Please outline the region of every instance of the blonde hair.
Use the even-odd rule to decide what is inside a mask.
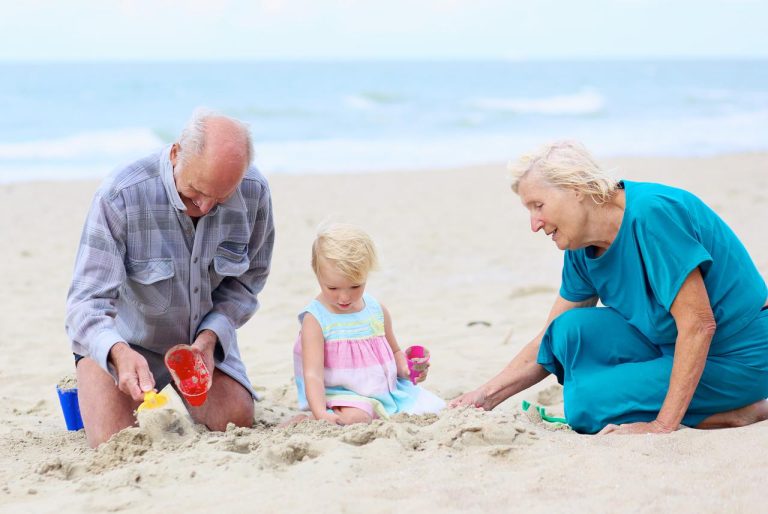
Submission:
[[[534,171],[538,172],[546,181],[555,186],[564,189],[570,189],[581,192],[591,197],[596,204],[600,205],[608,202],[618,189],[618,181],[600,167],[586,148],[580,142],[564,140],[547,144],[538,151],[530,154],[523,155],[517,163],[510,165],[509,169],[512,174],[512,190],[517,194],[521,180]]]
[[[315,274],[319,276],[321,259],[327,261],[346,277],[355,282],[364,282],[369,272],[377,267],[378,263],[375,246],[370,236],[361,229],[351,224],[334,223],[329,225],[321,226],[312,247],[312,266]]]

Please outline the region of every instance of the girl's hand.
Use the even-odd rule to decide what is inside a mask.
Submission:
[[[399,350],[393,354],[394,356],[397,369],[397,376],[401,378],[410,378],[410,373],[408,367],[407,360],[403,351]]]
[[[488,404],[485,392],[481,389],[476,389],[476,390],[466,393],[452,400],[448,404],[449,408],[453,408],[467,406],[472,406],[477,408],[481,408],[485,410],[491,410],[491,406]]]
[[[331,413],[325,412],[316,417],[318,421],[325,421],[334,425],[343,425],[343,424],[339,415],[335,413]]]
[[[397,373],[398,377],[408,379],[410,380],[410,373],[405,355],[402,350],[398,350],[394,355],[396,363],[397,369]],[[416,384],[420,383],[426,380],[428,372],[429,364],[428,362],[425,368],[420,374],[415,377]]]

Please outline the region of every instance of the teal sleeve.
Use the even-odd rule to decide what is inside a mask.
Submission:
[[[317,300],[313,300],[298,315],[299,323],[302,325],[305,314],[309,313],[314,317],[320,326],[324,329],[326,323],[324,323],[324,314],[322,306]]]
[[[713,258],[701,242],[701,232],[687,209],[681,204],[668,199],[659,198],[647,205],[642,216],[637,217],[636,234],[643,262],[645,266],[650,288],[658,303],[669,311],[682,285],[691,272],[701,265],[704,276]]]
[[[567,250],[564,253],[564,262],[562,272],[562,278],[560,292],[560,296],[569,301],[576,302],[580,302],[597,296],[597,292],[595,287],[590,279],[585,260],[585,251],[582,249],[577,251]]]

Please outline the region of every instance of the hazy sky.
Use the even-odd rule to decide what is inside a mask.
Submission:
[[[504,58],[509,59],[643,57],[768,57],[768,1],[759,0],[292,0],[0,0],[0,60],[223,59],[350,59],[371,58],[410,59]]]

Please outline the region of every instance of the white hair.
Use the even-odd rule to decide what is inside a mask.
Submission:
[[[209,119],[218,117],[225,118],[237,126],[245,137],[247,146],[247,162],[250,164],[253,154],[253,147],[252,138],[249,126],[245,123],[239,120],[224,115],[219,112],[203,107],[199,107],[194,110],[189,121],[182,131],[177,142],[179,146],[178,155],[180,160],[185,163],[189,156],[199,156],[203,153],[206,143],[206,126]]]
[[[511,164],[509,168],[512,175],[511,189],[517,194],[520,181],[534,171],[540,174],[546,181],[555,186],[564,189],[569,189],[581,192],[590,197],[598,205],[605,203],[614,195],[618,188],[618,181],[600,167],[585,147],[580,142],[565,140],[547,144],[536,152],[522,156],[517,163]]]

